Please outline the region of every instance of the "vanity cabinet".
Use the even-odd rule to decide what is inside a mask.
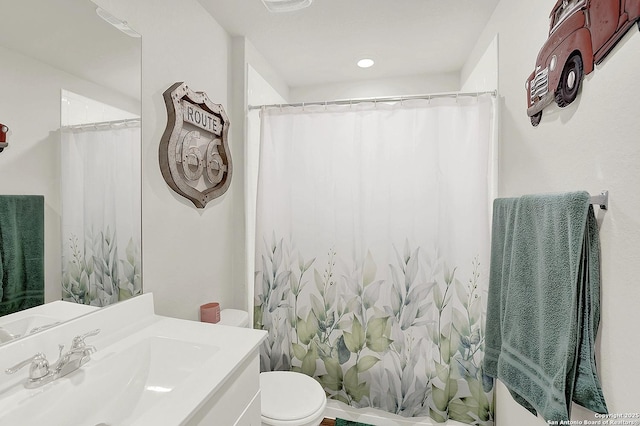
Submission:
[[[219,389],[206,401],[188,421],[185,425],[192,426],[232,425],[237,426],[261,426],[261,416],[259,374],[259,356],[257,348],[244,362],[239,363]]]

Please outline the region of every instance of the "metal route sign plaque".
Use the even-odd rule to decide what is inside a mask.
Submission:
[[[196,207],[203,208],[210,201],[224,194],[230,185],[232,173],[232,163],[228,145],[229,120],[222,106],[211,102],[204,92],[195,92],[182,82],[177,82],[163,93],[168,115],[167,126],[160,142],[159,153],[160,166],[163,177],[169,186],[180,195],[191,200]]]

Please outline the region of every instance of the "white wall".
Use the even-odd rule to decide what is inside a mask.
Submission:
[[[478,61],[472,63],[469,61],[464,65],[461,71],[461,86],[460,91],[465,92],[480,92],[497,90],[499,86],[499,62],[498,55],[499,53],[498,36],[497,33]]]
[[[500,196],[515,196],[528,193],[555,192],[584,189],[595,195],[604,189],[610,190],[610,209],[596,212],[600,227],[602,276],[601,295],[601,325],[597,342],[597,359],[605,397],[611,413],[635,413],[639,411],[640,391],[638,385],[640,370],[637,353],[640,349],[636,328],[640,321],[640,300],[638,286],[640,271],[640,155],[638,108],[640,85],[637,73],[640,68],[640,35],[634,26],[604,63],[585,79],[578,100],[565,109],[545,108],[541,124],[533,129],[526,114],[526,99],[524,82],[533,69],[538,50],[546,39],[549,13],[556,0],[525,2],[518,0],[501,0],[464,69],[473,70],[496,35],[499,34],[499,92],[501,106]],[[504,386],[499,385],[496,406],[497,426],[540,426],[547,423],[532,416],[513,401]],[[594,420],[594,414],[577,406],[573,413],[573,421]]]
[[[445,73],[441,74],[406,76],[396,78],[378,79],[366,79],[365,77],[361,80],[352,82],[310,86],[290,88],[289,102],[307,102],[379,97],[428,94],[457,91],[460,86],[459,73]],[[367,70],[363,69],[363,77]]]
[[[254,286],[255,256],[256,238],[256,210],[260,144],[260,111],[255,109],[247,112],[246,147],[246,161],[245,208],[247,220],[246,236],[247,281],[249,285],[247,298],[250,307],[254,306]],[[254,105],[283,104],[289,102],[257,71],[251,64],[247,64],[247,105]],[[249,309],[252,324],[253,322],[253,308]]]
[[[69,126],[80,125],[90,123],[97,123],[109,121],[115,121],[140,118],[140,104],[138,100],[137,105],[137,113],[132,113],[112,106],[88,97],[77,94],[67,90],[63,89],[61,95],[62,100],[60,118],[61,126]]]
[[[61,212],[60,191],[60,143],[61,89],[67,89],[133,112],[138,112],[136,102],[110,90],[72,75],[31,58],[0,46],[0,55],[2,62],[0,69],[0,121],[10,128],[8,139],[9,145],[0,155],[0,194],[15,194],[44,195],[45,201],[45,302],[61,300],[61,249],[60,216]]]
[[[230,79],[232,112],[232,129],[236,151],[235,175],[234,179],[238,188],[242,188],[242,197],[236,206],[242,213],[234,216],[235,244],[231,257],[234,283],[235,307],[249,312],[251,319],[253,311],[253,306],[255,227],[255,206],[257,170],[257,159],[259,148],[259,120],[256,128],[257,111],[253,111],[251,122],[248,106],[276,102],[283,102],[283,96],[288,96],[289,88],[265,59],[245,37],[234,37],[232,41],[230,66],[232,70]],[[267,76],[268,82],[262,75]]]
[[[278,74],[257,49],[253,45],[249,40],[245,39],[245,61],[248,67],[245,71],[247,75],[247,97],[248,105],[257,105],[271,103],[275,103],[279,101],[286,100],[290,102],[291,94],[291,90],[287,84],[282,80]]]
[[[238,228],[237,217],[242,217],[242,180],[237,178],[243,167],[236,168],[228,191],[202,209],[195,208],[191,202],[172,191],[162,177],[159,166],[158,147],[167,122],[167,113],[162,93],[176,82],[185,82],[196,91],[204,91],[214,103],[221,103],[231,118],[230,149],[234,167],[242,162],[241,137],[237,138],[233,120],[240,120],[231,114],[230,54],[231,38],[196,0],[95,0],[97,4],[124,20],[142,36],[143,50],[142,84],[143,182],[143,241],[142,248],[144,293],[153,292],[157,313],[182,318],[198,320],[200,305],[212,301],[219,301],[222,308],[244,307],[246,298],[243,283],[244,272],[233,270],[233,255],[244,240],[243,230]]]

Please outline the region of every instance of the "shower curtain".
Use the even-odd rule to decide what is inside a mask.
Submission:
[[[261,353],[261,370],[294,370],[313,376],[322,384],[329,397],[356,407],[374,407],[407,417],[429,416],[440,422],[452,419],[471,424],[493,425],[492,380],[483,373],[484,326],[489,257],[490,200],[492,187],[494,99],[491,95],[406,101],[394,104],[372,103],[344,106],[263,109],[257,207],[254,327],[269,331]]]
[[[104,127],[80,130],[63,130],[61,148],[62,232],[62,292],[63,300],[98,306],[105,306],[141,293],[141,199],[140,130],[139,124],[134,127]]]

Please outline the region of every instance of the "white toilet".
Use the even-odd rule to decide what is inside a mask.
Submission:
[[[275,371],[260,373],[261,409],[262,426],[318,426],[324,418],[324,412],[327,402],[325,393],[321,385],[314,379],[301,373],[286,371]],[[240,310],[226,309],[221,311],[219,324],[231,326],[247,327],[249,320],[248,313]]]

